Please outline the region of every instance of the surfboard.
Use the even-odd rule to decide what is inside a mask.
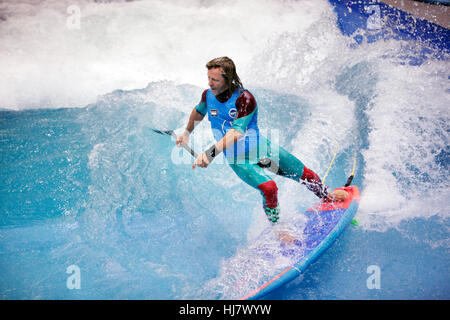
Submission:
[[[299,240],[292,246],[286,249],[283,255],[290,255],[290,258],[297,262],[281,270],[275,270],[274,275],[270,280],[266,281],[243,297],[242,300],[252,300],[261,298],[276,289],[291,281],[301,274],[328,249],[351,222],[358,208],[360,194],[357,186],[335,188],[347,191],[349,195],[345,201],[327,202],[323,200],[303,213],[304,215],[303,227],[298,229],[301,234],[297,235]]]

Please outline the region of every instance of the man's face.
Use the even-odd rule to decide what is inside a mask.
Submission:
[[[213,68],[208,70],[208,85],[210,86],[212,93],[216,96],[224,92],[224,91],[228,89],[228,88],[226,84],[225,79],[222,75],[222,68]]]

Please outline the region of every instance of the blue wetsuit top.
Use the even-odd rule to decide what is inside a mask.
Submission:
[[[201,101],[196,107],[196,111],[203,115],[208,114],[208,119],[210,122],[214,137],[216,141],[220,141],[230,129],[235,129],[244,135],[234,144],[234,146],[224,150],[224,154],[228,159],[243,155],[257,147],[259,140],[259,130],[257,122],[257,106],[256,101],[252,94],[247,90],[240,89],[236,89],[232,95],[228,97],[227,91],[215,97],[209,88],[203,92]]]

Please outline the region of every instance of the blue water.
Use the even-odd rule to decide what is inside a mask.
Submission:
[[[25,96],[4,98],[0,118],[0,298],[5,299],[197,299],[240,298],[241,289],[235,290],[227,280],[239,266],[238,261],[251,261],[245,250],[267,225],[261,206],[260,193],[242,183],[221,159],[216,159],[209,168],[192,170],[190,155],[175,147],[172,139],[154,133],[150,128],[179,129],[184,127],[192,107],[198,102],[204,86],[189,81],[191,73],[180,80],[164,74],[153,75],[153,63],[147,72],[158,79],[130,90],[113,81],[113,88],[80,107],[83,99],[72,102],[61,88],[61,96],[36,97],[32,87],[22,87]],[[326,182],[332,188],[343,184],[352,168],[353,155],[357,155],[357,170],[353,183],[361,189],[360,208],[356,216],[359,226],[350,225],[329,250],[300,277],[269,295],[266,299],[450,299],[449,185],[448,64],[446,60],[430,58],[426,63],[415,65],[404,64],[405,46],[394,42],[363,44],[357,48],[347,43],[337,26],[332,7],[325,0],[318,6],[317,24],[292,26],[292,21],[273,38],[268,38],[263,51],[254,51],[243,68],[243,79],[258,101],[260,129],[270,129],[274,139],[323,177],[337,145],[338,154]],[[276,177],[280,189],[281,217],[287,221],[318,201],[304,186]],[[191,140],[193,149],[201,151],[213,141],[207,123],[201,123]],[[67,267],[79,266],[80,289],[69,289]],[[380,288],[370,288],[367,283],[369,266],[377,266],[380,271]],[[109,11],[118,14],[127,8],[111,2]],[[295,7],[297,15],[311,16],[308,8]],[[103,43],[100,50],[111,50],[111,44]],[[266,9],[284,6],[274,1]],[[163,58],[149,55],[148,59],[161,62]],[[1,22],[6,29],[14,18]],[[345,50],[345,55],[335,56],[336,50]],[[59,107],[66,97],[70,106]],[[242,4],[232,3],[233,8],[242,9]],[[142,6],[138,1],[127,6]],[[281,12],[268,14],[273,19]],[[12,109],[9,101],[18,101]],[[11,48],[21,43],[9,42]],[[47,81],[41,89],[45,94]],[[194,28],[193,33],[204,34]],[[180,7],[188,15],[188,9]]]

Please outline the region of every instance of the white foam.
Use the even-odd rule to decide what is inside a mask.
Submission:
[[[441,73],[445,68],[445,62],[431,61],[419,68],[406,65],[396,65],[387,62],[380,64],[379,79],[376,89],[377,94],[372,107],[367,113],[370,120],[369,149],[362,151],[366,165],[364,179],[364,185],[358,217],[366,226],[381,229],[397,225],[399,221],[416,217],[428,217],[434,215],[448,217],[450,212],[444,208],[448,207],[448,198],[450,187],[447,177],[448,172],[436,162],[435,157],[448,146],[448,106],[450,101],[446,83],[447,74]]]
[[[448,218],[450,211],[443,209],[448,204],[449,184],[447,180],[448,171],[436,162],[435,157],[448,147],[448,107],[450,100],[448,85],[448,62],[431,60],[420,66],[405,64],[403,47],[405,43],[393,40],[361,45],[355,49],[349,49],[348,42],[326,21],[307,33],[289,34],[290,42],[280,41],[271,46],[258,57],[261,73],[267,72],[273,76],[262,80],[258,84],[292,94],[298,94],[309,103],[308,110],[299,110],[307,121],[299,128],[297,135],[292,143],[293,153],[319,174],[323,174],[336,146],[342,151],[355,145],[362,126],[369,127],[368,143],[363,150],[355,150],[363,156],[364,163],[359,163],[360,168],[358,174],[363,175],[361,202],[357,217],[362,228],[381,230],[396,226],[402,221],[417,217],[427,218],[434,215]],[[283,199],[289,208],[299,201],[294,195]],[[314,49],[308,46],[310,37],[323,44]],[[295,186],[281,190],[281,194],[291,194]],[[368,105],[360,110],[357,105],[361,99]],[[299,49],[294,53],[288,50],[290,45]],[[368,123],[357,124],[365,116]],[[349,68],[357,68],[361,70],[349,72]],[[332,34],[329,38],[325,30]],[[302,50],[305,45],[310,50]]]
[[[0,57],[2,73],[0,80],[0,95],[1,107],[13,109],[82,106],[95,101],[97,96],[119,89],[143,88],[151,81],[167,80],[194,84],[204,88],[207,84],[205,63],[213,57],[228,55],[234,59],[246,81],[252,76],[252,70],[248,69],[255,54],[263,50],[272,34],[298,30],[316,22],[323,8],[328,6],[326,1],[315,2],[245,1],[209,2],[199,1],[116,1],[112,2],[96,1],[49,0],[45,1],[21,1],[1,2],[0,9],[2,20],[0,24]],[[67,11],[73,4],[80,9],[79,29],[72,27],[73,11]]]

